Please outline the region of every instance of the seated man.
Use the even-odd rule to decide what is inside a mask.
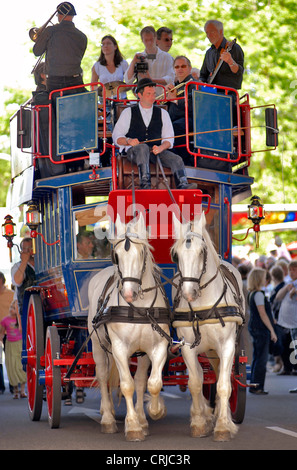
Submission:
[[[186,177],[184,164],[181,157],[167,150],[173,146],[174,140],[174,133],[171,121],[168,113],[164,109],[154,106],[156,95],[155,88],[157,84],[147,77],[139,81],[136,91],[140,102],[136,105],[128,108],[123,111],[115,126],[112,136],[114,143],[119,146],[121,150],[125,149],[129,160],[137,164],[139,172],[140,185],[141,189],[151,189],[151,180],[149,162],[155,163],[158,155],[162,164],[171,169],[174,176],[177,189],[196,188],[195,184],[189,185]]]
[[[77,259],[92,259],[94,258],[93,253],[94,248],[94,244],[92,239],[93,235],[91,232],[84,231],[84,232],[78,234],[77,237]]]
[[[166,97],[173,101],[168,101],[168,111],[173,125],[175,137],[175,145],[183,147],[175,149],[183,159],[186,165],[193,165],[193,157],[189,155],[185,146],[186,142],[186,135],[185,99],[176,99],[179,98],[184,97],[185,91],[185,83],[189,81],[195,81],[191,73],[192,68],[190,60],[184,56],[177,56],[174,61],[174,71],[175,69],[176,80],[174,84],[169,84],[166,88]],[[193,132],[193,111],[192,90],[197,87],[194,85],[189,85],[188,90],[188,116],[189,132]],[[179,87],[171,92],[169,91],[178,86]],[[182,82],[184,85],[180,86]]]

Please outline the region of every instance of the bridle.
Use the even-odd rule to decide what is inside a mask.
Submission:
[[[180,284],[184,283],[185,282],[189,282],[198,283],[198,289],[199,291],[204,288],[210,283],[208,283],[202,286],[201,285],[201,280],[206,271],[207,261],[207,249],[205,241],[203,236],[198,233],[196,233],[191,231],[187,233],[185,241],[186,247],[188,249],[190,249],[192,241],[192,237],[196,237],[200,239],[203,243],[202,251],[203,255],[203,264],[201,272],[199,277],[196,277],[182,276],[182,274],[179,267],[179,262],[178,258],[177,253],[173,253],[172,260],[173,261],[177,264],[177,267],[179,272],[180,280]]]
[[[143,244],[144,255],[143,260],[143,264],[141,272],[140,278],[130,277],[123,277],[122,273],[119,266],[119,262],[117,253],[115,251],[116,247],[121,243],[125,243],[124,248],[127,253],[130,249],[132,243],[139,245],[140,244],[132,240],[130,237],[139,238],[138,234],[127,232],[122,239],[117,242],[114,246],[111,253],[111,258],[112,262],[117,268],[120,279],[122,284],[125,282],[134,282],[140,285],[141,287],[142,283],[142,279],[146,269],[146,267],[148,252],[147,248],[145,244]]]

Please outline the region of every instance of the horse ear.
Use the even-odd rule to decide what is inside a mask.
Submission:
[[[135,232],[141,240],[146,240],[147,238],[147,233],[145,221],[142,213],[141,211],[138,217],[138,218],[132,221],[133,225],[133,228]]]
[[[202,235],[203,230],[206,222],[204,212],[202,212],[202,213],[195,216],[193,224],[193,230],[194,232]]]
[[[187,232],[189,231],[190,225],[189,223],[181,223],[174,213],[173,211],[172,216],[174,231],[174,238],[177,239],[185,238]]]
[[[119,214],[117,214],[116,223],[115,221],[116,233],[116,237],[119,238],[121,236],[125,235],[126,231],[126,228],[125,223],[122,223]]]

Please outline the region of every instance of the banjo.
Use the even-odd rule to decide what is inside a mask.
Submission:
[[[214,70],[208,78],[207,82],[210,84],[211,84],[219,71],[224,61],[221,59],[219,59]],[[222,49],[220,55],[221,57],[222,52],[230,52],[236,42],[236,38],[232,40],[233,41],[227,43],[226,48]]]

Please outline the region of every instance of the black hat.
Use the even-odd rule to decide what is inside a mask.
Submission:
[[[64,3],[60,3],[57,7],[57,10],[59,14],[68,16],[74,16],[76,15],[76,11],[73,5],[69,2],[62,2]]]
[[[147,86],[152,87],[157,86],[158,85],[149,78],[143,78],[138,82],[136,90],[136,93],[138,93]]]

